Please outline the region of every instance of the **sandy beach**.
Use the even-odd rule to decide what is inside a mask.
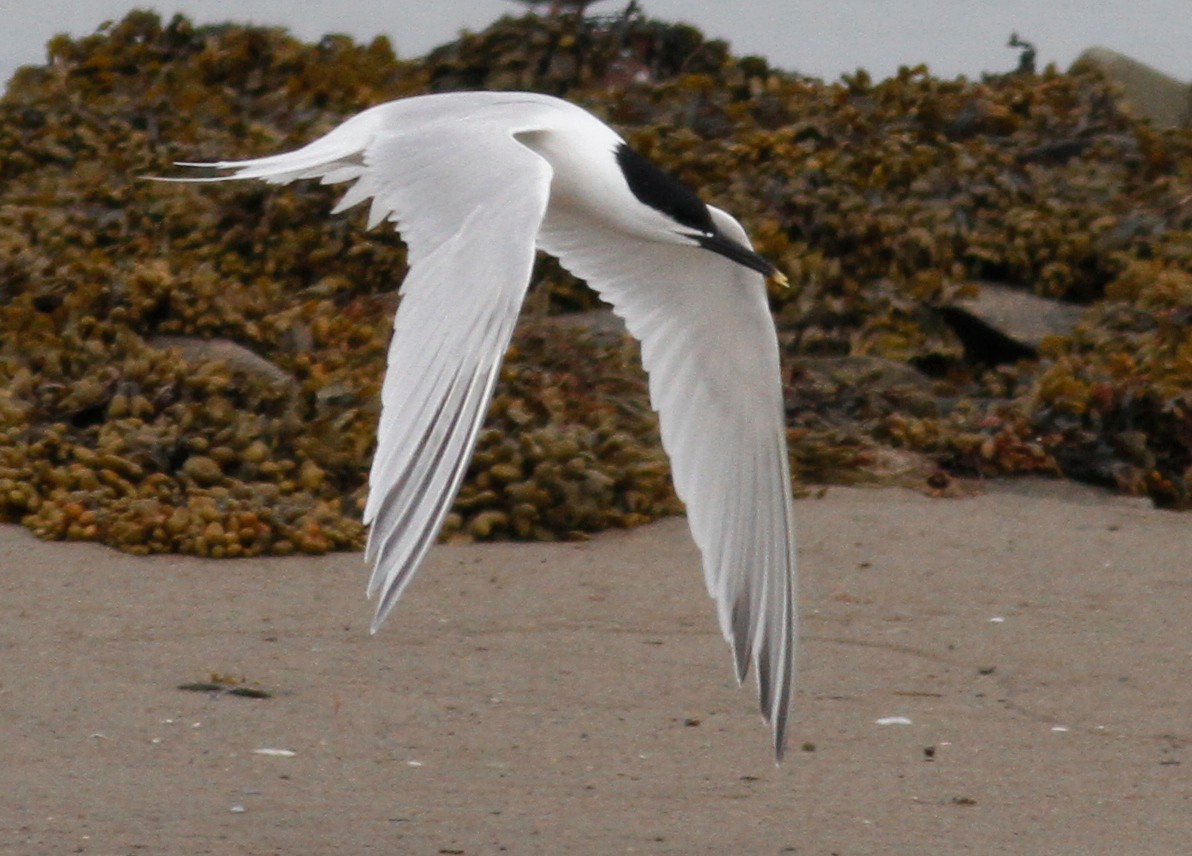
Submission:
[[[220,562],[173,556],[137,558],[92,544],[42,543],[14,525],[0,529],[0,854],[628,854],[1179,854],[1192,842],[1192,518],[1069,484],[1011,482],[985,485],[971,498],[939,500],[904,491],[836,488],[797,503],[801,560],[799,673],[786,762],[776,768],[751,686],[738,690],[682,518],[577,543],[439,546],[382,631],[371,637],[360,554]],[[267,699],[177,688],[213,678],[229,687],[263,691]]]

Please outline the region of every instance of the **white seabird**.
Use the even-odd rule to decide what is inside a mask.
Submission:
[[[180,181],[212,181],[258,178],[278,185],[301,179],[351,184],[334,213],[371,199],[368,227],[391,220],[408,246],[409,265],[392,337],[364,523],[371,525],[366,557],[373,570],[367,593],[380,595],[372,630],[380,626],[425,558],[461,485],[529,282],[536,249],[545,250],[607,300],[639,343],[677,494],[685,503],[709,593],[717,602],[721,630],[732,648],[738,682],[754,667],[762,715],[772,726],[776,758],[782,756],[795,657],[795,542],[778,344],[766,297],[765,278],[786,279],[753,251],[741,224],[635,153],[618,134],[585,110],[555,97],[528,93],[467,92],[413,97],[372,107],[297,151],[249,160],[178,164],[232,171],[228,174]]]

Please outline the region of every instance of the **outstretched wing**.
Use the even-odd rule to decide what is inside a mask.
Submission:
[[[762,714],[773,727],[776,754],[781,757],[793,674],[795,553],[792,501],[777,341],[761,275],[695,246],[649,242],[615,232],[568,208],[551,209],[542,226],[538,244],[607,299],[641,345],[642,361],[649,375],[650,398],[659,415],[663,445],[670,458],[676,491],[687,506],[690,529],[701,553],[708,591],[717,602],[721,629],[733,649],[738,680],[743,680],[752,661],[756,673]],[[719,231],[748,247],[747,234],[731,216],[715,208],[710,210]]]
[[[334,210],[338,211],[371,198],[370,227],[386,219],[394,221],[408,246],[410,270],[402,286],[403,298],[396,316],[383,389],[377,448],[369,478],[370,490],[363,521],[372,524],[365,559],[374,565],[368,594],[381,593],[372,630],[378,628],[418,568],[438,532],[463,479],[530,279],[537,232],[546,208],[552,172],[547,162],[516,141],[512,133],[525,127],[501,127],[482,109],[435,119],[424,99],[410,99],[365,111],[299,151],[253,160],[191,165],[234,170],[227,178],[258,178],[278,184],[302,178],[320,178],[325,183],[356,181]]]

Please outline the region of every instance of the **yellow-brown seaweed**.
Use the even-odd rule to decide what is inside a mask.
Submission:
[[[355,548],[363,542],[359,519],[404,248],[392,231],[364,232],[360,215],[329,217],[335,190],[317,185],[177,187],[139,180],[171,171],[171,162],[257,155],[298,145],[372,103],[434,89],[519,87],[565,95],[603,114],[645,153],[744,219],[760,250],[786,272],[793,287],[771,295],[788,364],[792,466],[807,480],[897,481],[943,491],[951,474],[1062,473],[1149,495],[1168,507],[1192,506],[1192,284],[1192,135],[1158,130],[1122,111],[1107,83],[1090,72],[944,81],[920,67],[876,83],[862,73],[831,84],[782,73],[685,28],[637,18],[617,29],[575,19],[508,18],[416,61],[397,61],[384,38],[360,46],[341,36],[306,45],[279,31],[230,26],[200,28],[139,11],[87,38],[51,41],[47,65],[20,70],[0,104],[0,519],[20,521],[41,537],[100,540],[134,553],[170,551],[229,557]],[[678,512],[631,342],[599,323],[559,324],[551,316],[599,304],[587,288],[544,260],[466,482],[443,532],[451,538],[564,538]],[[1046,343],[1039,359],[990,368],[971,364],[934,309],[963,296],[977,279],[992,279],[1089,307],[1075,334]],[[646,84],[622,75],[627,50]]]

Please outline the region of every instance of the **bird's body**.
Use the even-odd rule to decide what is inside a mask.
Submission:
[[[371,527],[366,559],[374,565],[368,593],[381,593],[373,630],[382,622],[427,554],[463,479],[529,281],[536,248],[555,256],[611,304],[640,344],[677,492],[687,505],[690,528],[701,551],[708,591],[717,601],[722,631],[734,650],[738,680],[753,662],[764,716],[772,725],[780,757],[793,670],[795,546],[777,342],[766,298],[764,275],[781,276],[750,249],[746,233],[730,215],[702,203],[687,187],[653,167],[608,126],[577,106],[553,97],[527,93],[451,93],[398,100],[366,110],[300,150],[272,157],[199,165],[233,172],[203,181],[256,177],[275,184],[316,177],[325,183],[354,182],[335,211],[372,199],[368,226],[392,220],[408,245],[410,268],[395,321],[365,520]]]

